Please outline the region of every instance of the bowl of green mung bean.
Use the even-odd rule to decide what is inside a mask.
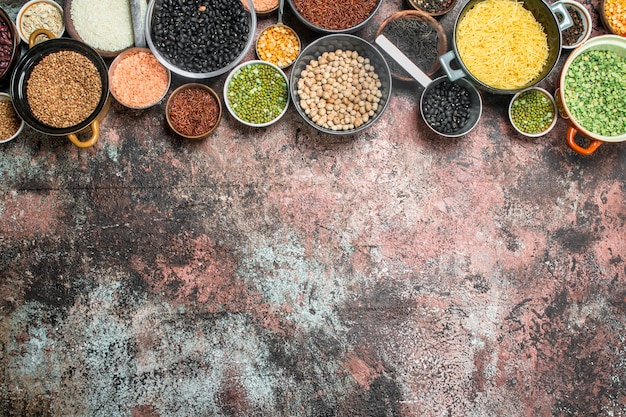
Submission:
[[[553,97],[549,92],[542,88],[536,87],[531,87],[515,94],[510,102],[508,110],[509,119],[514,128],[521,134],[528,137],[539,137],[548,133],[556,124],[558,117],[558,111],[556,103]]]
[[[227,109],[231,116],[241,123],[251,127],[265,127],[274,123],[282,117],[287,110],[289,102],[289,82],[284,72],[277,66],[268,62],[259,60],[251,60],[243,63],[234,68],[226,79],[224,87],[224,101]]]

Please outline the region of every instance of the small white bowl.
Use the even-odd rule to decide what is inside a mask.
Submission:
[[[54,1],[50,0],[30,0],[22,6],[18,13],[16,17],[16,27],[21,39],[27,44],[29,43],[29,37],[23,32],[22,24],[24,16],[28,9],[37,4],[42,3],[48,4],[58,10],[60,14],[61,24],[61,29],[57,32],[51,31],[57,38],[62,36],[65,30],[64,15],[64,10],[59,4]],[[49,30],[51,28],[43,28]]]
[[[516,131],[525,136],[530,137],[540,137],[546,134],[552,130],[556,124],[558,117],[558,110],[555,99],[549,92],[542,88],[538,87],[530,87],[519,92],[514,95],[509,104],[508,111],[508,115],[510,123],[514,127]],[[515,101],[519,99],[520,96],[531,91],[536,91],[542,94],[550,101],[552,109],[552,116],[550,124],[542,131],[533,133],[525,132],[514,123],[512,115],[512,108]]]
[[[24,120],[19,117],[16,112],[17,117],[21,120],[20,126],[15,133],[15,134],[8,138],[4,139],[0,139],[0,143],[5,143],[10,141],[16,138],[23,130],[25,125]],[[0,92],[0,101],[7,101],[11,103],[12,103],[12,100],[10,95],[6,93]]]
[[[236,120],[245,125],[252,127],[266,127],[278,121],[286,112],[289,105],[289,81],[283,70],[271,63],[260,60],[251,60],[238,65],[229,74],[224,85],[224,102],[229,112]],[[242,119],[234,109],[229,94],[231,82],[239,76],[241,70],[249,66],[255,66],[255,65],[271,67],[275,72],[281,76],[285,84],[285,105],[281,112],[271,120],[260,123],[256,123]],[[257,108],[262,108],[260,102]],[[255,98],[249,98],[254,102]]]
[[[584,29],[578,40],[574,44],[566,45],[563,41],[562,48],[565,49],[575,49],[584,42],[591,36],[592,28],[593,26],[591,16],[589,12],[584,5],[574,0],[560,0],[566,8],[569,6],[573,8],[577,11],[579,15],[582,20]]]

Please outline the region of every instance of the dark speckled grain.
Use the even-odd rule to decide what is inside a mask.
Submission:
[[[485,94],[482,122],[466,137],[446,140],[429,131],[417,111],[421,86],[394,81],[394,93],[384,117],[359,136],[331,137],[319,134],[300,119],[292,108],[278,124],[259,130],[243,127],[226,116],[214,134],[202,141],[186,142],[167,131],[161,106],[132,112],[114,103],[103,122],[101,139],[94,148],[79,150],[63,138],[45,137],[27,128],[17,140],[2,145],[0,213],[0,416],[104,416],[108,417],[247,416],[319,417],[324,416],[522,416],[626,416],[626,349],[624,345],[626,302],[626,150],[622,143],[602,145],[590,158],[576,155],[565,144],[566,123],[562,118],[548,136],[532,139],[517,135],[506,119],[508,97]],[[371,40],[381,20],[407,5],[397,0],[385,1],[375,22],[359,34]],[[300,31],[305,44],[313,39],[287,11],[284,22]],[[449,34],[463,2],[440,21]],[[593,37],[602,33],[594,2],[585,1],[596,26]],[[556,69],[542,86],[553,92],[565,50]],[[14,16],[22,2],[5,2]],[[224,77],[208,81],[219,93]],[[259,20],[260,29],[274,22],[272,16]],[[174,78],[172,89],[184,81]]]

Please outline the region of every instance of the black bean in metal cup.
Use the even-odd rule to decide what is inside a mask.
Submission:
[[[152,25],[152,37],[156,48],[170,63],[188,72],[199,73],[212,72],[223,68],[236,59],[243,51],[249,38],[249,13],[245,8],[241,0],[156,0]]]
[[[446,80],[426,90],[422,99],[422,110],[425,121],[436,131],[446,135],[454,134],[464,128],[470,118],[472,103],[470,93],[467,89],[460,85]]]

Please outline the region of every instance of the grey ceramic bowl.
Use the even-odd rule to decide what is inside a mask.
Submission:
[[[388,64],[379,50],[371,44],[363,39],[349,34],[335,34],[325,36],[316,40],[305,48],[293,65],[290,76],[290,88],[291,100],[299,115],[309,124],[321,132],[334,135],[346,135],[360,132],[372,126],[380,117],[388,105],[392,88],[392,79]],[[339,49],[354,51],[363,57],[369,58],[381,83],[380,89],[381,95],[376,113],[366,122],[358,127],[347,130],[334,130],[317,125],[306,113],[301,104],[298,89],[298,85],[302,72],[312,60],[316,60],[325,52],[333,52]]]

